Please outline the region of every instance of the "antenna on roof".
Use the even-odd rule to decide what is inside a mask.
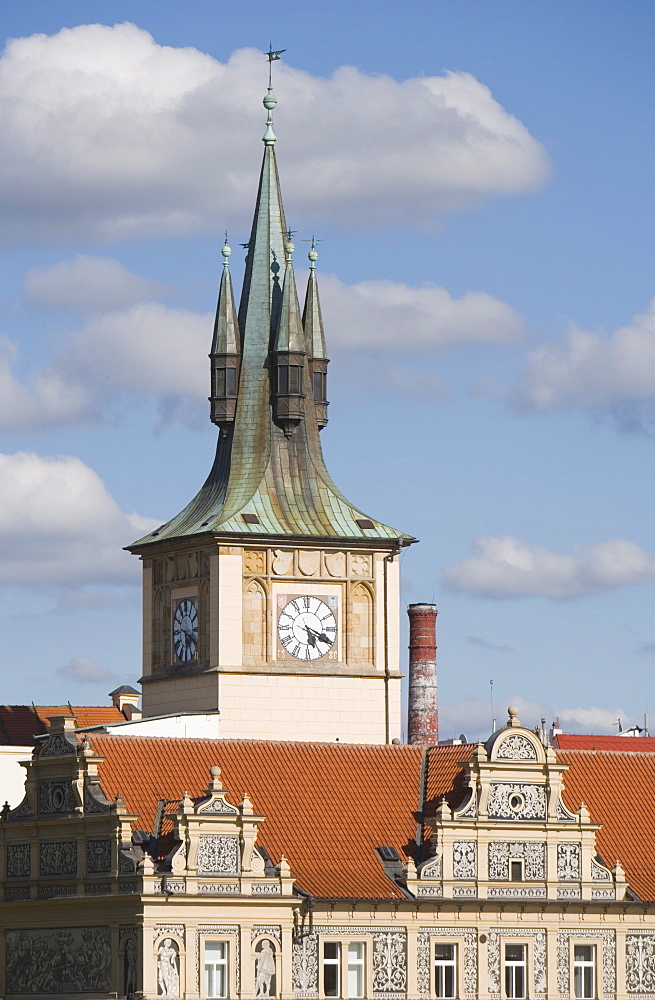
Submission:
[[[496,733],[496,722],[494,706],[493,689],[494,682],[493,679],[490,679],[490,700],[492,723],[492,733]]]
[[[618,734],[622,733],[623,729],[622,728],[622,721],[620,717],[619,717],[617,721],[612,725],[618,725]]]

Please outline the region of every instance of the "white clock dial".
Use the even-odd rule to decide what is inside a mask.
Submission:
[[[318,659],[330,652],[336,640],[337,632],[337,624],[334,614],[324,602],[318,598],[310,596],[300,596],[288,602],[281,611],[278,620],[278,635],[281,646],[291,655],[297,659],[309,661]]]
[[[173,619],[173,642],[176,655],[179,660],[186,663],[195,658],[198,641],[198,623],[197,598],[184,598],[178,602]]]

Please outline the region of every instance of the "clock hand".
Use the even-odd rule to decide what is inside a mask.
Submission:
[[[310,646],[315,647],[316,645],[316,638],[314,633],[312,629],[305,625],[304,627],[308,634],[308,641]]]
[[[315,640],[321,641],[326,643],[331,644],[332,640],[330,640],[325,633],[319,633],[307,626],[304,627],[308,632],[313,634]]]

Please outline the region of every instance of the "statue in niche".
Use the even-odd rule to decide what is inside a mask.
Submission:
[[[124,955],[124,977],[125,995],[128,999],[133,998],[136,990],[136,943],[132,938],[128,938],[125,946]]]
[[[273,978],[275,974],[275,958],[271,943],[267,938],[261,942],[260,949],[256,957],[255,997],[269,997],[274,995],[274,991],[271,993],[271,986]]]
[[[177,951],[170,938],[166,938],[159,947],[157,964],[158,982],[158,992],[160,996],[169,997],[179,997],[179,976],[177,960]]]

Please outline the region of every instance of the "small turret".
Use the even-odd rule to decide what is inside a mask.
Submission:
[[[290,437],[294,429],[304,417],[304,407],[303,402],[305,395],[303,382],[306,354],[305,344],[293,269],[292,255],[295,248],[288,232],[285,244],[286,264],[278,324],[273,347],[273,368],[272,377],[275,420],[283,429],[286,436]]]
[[[229,257],[232,251],[228,245],[227,237],[221,251],[223,258],[223,268],[210,358],[211,362],[211,420],[226,434],[235,419],[241,359],[241,341],[229,269]]]
[[[302,319],[306,345],[309,353],[309,369],[319,431],[326,426],[328,421],[327,412],[328,403],[326,385],[328,360],[327,355],[316,273],[316,262],[318,254],[315,248],[315,242],[312,238],[311,247],[308,254],[310,270]]]

